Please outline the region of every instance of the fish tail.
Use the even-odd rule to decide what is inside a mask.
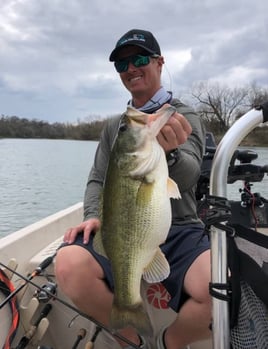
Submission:
[[[111,326],[114,330],[118,330],[129,326],[133,326],[137,330],[139,334],[144,335],[152,335],[153,330],[150,319],[147,313],[146,313],[142,304],[136,305],[132,307],[127,307],[121,308],[114,304],[112,309],[111,316]]]

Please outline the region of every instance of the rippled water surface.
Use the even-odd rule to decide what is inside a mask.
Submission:
[[[69,206],[83,200],[84,192],[88,175],[95,153],[97,142],[83,141],[55,140],[44,140],[0,139],[0,235],[2,236],[10,233],[28,225]]]
[[[92,164],[95,152],[98,142],[82,141],[54,140],[40,140],[0,139],[0,236],[3,236],[35,222],[47,216],[76,203],[83,200],[83,197],[89,170]],[[253,148],[259,155],[258,159],[253,162],[257,164],[268,164],[268,148]],[[264,181],[254,184],[253,190],[260,192],[263,196],[268,197],[268,178],[266,174]],[[228,197],[234,199],[240,199],[239,188],[242,187],[242,182],[238,182],[232,185],[228,185]]]

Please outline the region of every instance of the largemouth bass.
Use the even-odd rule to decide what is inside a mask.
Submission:
[[[121,123],[118,134],[112,149],[104,185],[102,211],[102,222],[101,229],[94,238],[94,246],[95,250],[110,259],[114,282],[114,298],[111,316],[111,327],[115,330],[129,326],[133,326],[142,334],[151,333],[152,327],[148,316],[143,307],[140,291],[142,277],[149,283],[159,282],[168,277],[170,270],[168,262],[158,246],[166,240],[171,223],[171,209],[170,198],[179,198],[180,194],[176,183],[168,177],[168,169],[164,150],[159,144],[156,137],[160,130],[176,109],[168,105],[163,107],[155,114],[149,115],[129,107]]]

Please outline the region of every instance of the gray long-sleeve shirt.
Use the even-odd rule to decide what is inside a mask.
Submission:
[[[170,103],[176,108],[177,112],[183,115],[188,120],[192,127],[192,132],[187,141],[178,147],[179,153],[178,161],[174,165],[169,167],[169,175],[178,185],[182,198],[179,200],[171,199],[172,211],[172,224],[184,224],[200,222],[196,212],[196,201],[195,196],[196,184],[200,175],[200,169],[204,150],[205,140],[205,128],[199,116],[189,107],[180,102],[178,99],[173,99]],[[84,220],[94,217],[99,217],[100,199],[111,150],[115,139],[117,135],[118,129],[122,115],[110,119],[102,132],[96,153],[94,163],[90,172],[85,193],[84,202]]]

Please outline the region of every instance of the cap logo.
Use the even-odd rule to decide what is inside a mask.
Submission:
[[[132,37],[124,38],[123,39],[119,41],[117,46],[119,46],[126,43],[126,42],[137,41],[141,41],[145,42],[146,41],[144,35],[142,34],[133,34],[133,36]]]

